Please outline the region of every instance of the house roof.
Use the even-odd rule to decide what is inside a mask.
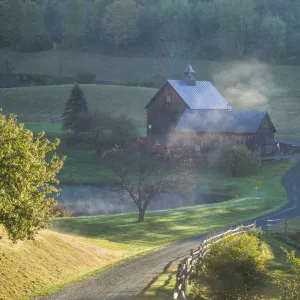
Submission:
[[[260,125],[267,115],[269,119],[268,112],[258,111],[249,111],[227,110],[185,110],[185,111],[175,129],[176,132],[209,132],[211,133],[215,132],[240,133],[256,133]],[[273,127],[275,132],[276,130],[271,121]]]
[[[168,80],[167,83],[159,90],[162,90],[164,86],[168,83],[170,84],[188,106],[191,109],[231,109],[231,106],[210,82],[200,81],[196,81],[194,85],[189,84],[189,80]],[[156,97],[159,92],[158,92],[145,107],[146,109],[151,104]]]
[[[230,109],[231,107],[230,105],[224,98],[210,82],[202,81],[196,81],[196,85],[191,85],[185,80],[167,80],[170,84],[191,109]]]

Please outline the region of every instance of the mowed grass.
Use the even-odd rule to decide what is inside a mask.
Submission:
[[[2,236],[0,243],[0,299],[6,300],[29,299],[40,294],[51,293],[58,289],[61,285],[85,276],[90,273],[96,272],[133,254],[124,249],[123,245],[118,243],[109,243],[105,241],[100,241],[96,244],[86,238],[82,238],[53,232],[49,231],[45,231],[38,235],[34,241],[26,241],[13,244],[8,239],[2,227],[0,225],[0,236]]]
[[[258,174],[246,176],[229,181],[233,189],[239,191],[240,195],[238,199],[216,204],[204,205],[170,210],[147,212],[145,223],[137,223],[137,213],[128,214],[92,217],[64,218],[54,220],[52,229],[60,232],[81,235],[91,238],[123,243],[127,245],[129,249],[136,249],[147,250],[167,244],[191,236],[199,235],[203,233],[212,232],[227,225],[234,224],[260,216],[272,211],[276,210],[286,203],[287,199],[287,195],[282,183],[282,177],[296,162],[292,161],[288,163],[284,163],[265,165]],[[262,184],[261,198],[256,198],[253,183],[254,179],[261,180]],[[200,181],[206,176],[200,174]],[[221,185],[222,179],[217,183]],[[227,183],[223,179],[223,184]]]
[[[42,122],[42,123],[54,121],[58,122],[62,114],[64,107],[69,95],[72,85],[65,85],[61,86],[50,86],[34,87],[16,88],[0,89],[0,106],[5,114],[13,113],[18,115],[21,121],[31,121],[37,123]],[[92,112],[97,110],[102,111],[106,111],[112,114],[126,114],[127,117],[138,122],[145,122],[146,115],[145,106],[156,93],[157,89],[121,86],[97,85],[81,85],[86,97],[90,111]]]

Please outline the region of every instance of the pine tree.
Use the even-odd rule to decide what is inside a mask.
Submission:
[[[84,131],[84,122],[81,122],[82,117],[86,116],[88,113],[88,106],[83,92],[79,86],[78,84],[75,84],[70,93],[70,96],[66,103],[64,111],[62,115],[62,129],[65,130],[70,130],[74,131],[77,136],[80,132]]]

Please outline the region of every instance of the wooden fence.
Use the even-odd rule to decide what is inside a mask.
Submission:
[[[286,232],[284,233],[293,232],[299,232],[300,230],[300,224],[295,222],[294,220],[282,219],[267,219],[266,222],[265,230],[266,234],[267,235],[273,232]]]
[[[256,222],[255,222],[247,226],[241,226],[234,229],[231,229],[203,240],[200,245],[196,251],[190,250],[189,256],[184,259],[179,263],[178,268],[176,275],[176,283],[173,299],[187,300],[186,295],[187,284],[191,284],[191,276],[194,272],[195,268],[195,264],[202,260],[208,252],[211,245],[219,242],[227,237],[245,233],[250,230],[256,228]]]

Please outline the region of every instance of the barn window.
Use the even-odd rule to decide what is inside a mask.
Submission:
[[[152,125],[150,123],[148,126],[148,129],[152,129]]]
[[[161,145],[161,140],[160,139],[156,139],[155,143],[157,147],[158,146]]]
[[[195,151],[200,151],[200,145],[195,145]]]
[[[169,103],[171,102],[171,96],[167,95],[169,96],[166,96],[166,102]]]

